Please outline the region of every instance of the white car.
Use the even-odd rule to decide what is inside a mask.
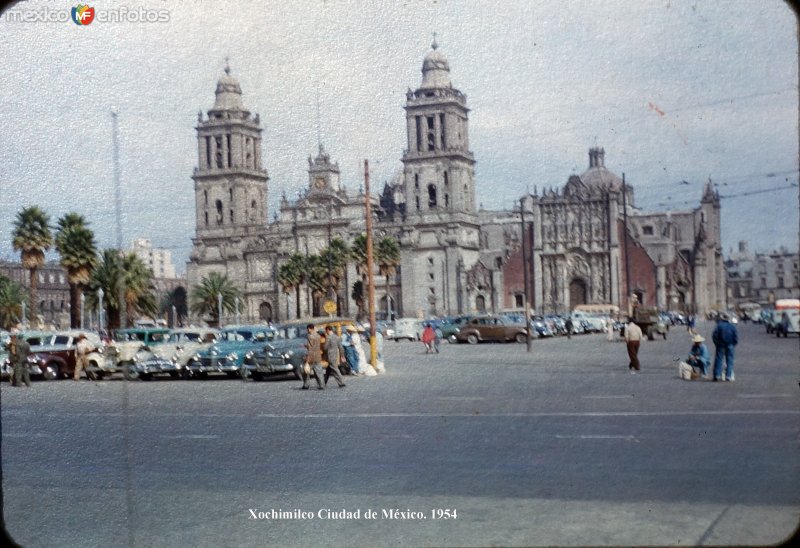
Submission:
[[[407,339],[411,341],[420,340],[422,335],[423,329],[422,321],[415,318],[399,318],[394,321],[393,330],[393,335],[390,337],[396,341],[403,339]]]

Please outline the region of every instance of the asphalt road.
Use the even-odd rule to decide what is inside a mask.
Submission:
[[[386,375],[346,379],[348,387],[301,391],[299,381],[285,379],[259,383],[225,379],[189,381],[37,382],[31,390],[2,384],[2,457],[4,513],[8,533],[22,546],[320,546],[657,545],[771,544],[790,536],[800,521],[800,440],[799,339],[775,339],[757,326],[741,324],[735,383],[680,381],[672,357],[685,355],[690,345],[685,329],[673,328],[668,339],[642,343],[642,373],[629,375],[624,345],[596,335],[534,341],[532,354],[519,344],[443,345],[440,355],[424,355],[421,343],[386,342]],[[711,323],[699,327],[708,337]]]

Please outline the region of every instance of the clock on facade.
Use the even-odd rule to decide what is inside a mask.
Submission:
[[[315,179],[314,184],[317,189],[323,189],[326,185],[326,183],[325,179],[320,177]]]

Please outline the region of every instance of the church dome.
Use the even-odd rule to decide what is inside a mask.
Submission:
[[[450,70],[448,61],[442,52],[438,48],[435,37],[430,50],[426,55],[423,61],[422,71],[423,77],[421,88],[447,88],[452,87],[449,74]]]
[[[218,81],[215,93],[216,97],[214,106],[214,110],[233,110],[240,111],[245,110],[242,103],[242,93],[240,85],[237,79],[230,75],[230,67],[226,60],[225,73]]]
[[[606,190],[619,191],[622,187],[622,179],[614,173],[607,169],[604,164],[604,148],[593,148],[589,150],[590,166],[580,177],[581,181],[588,186],[599,187]]]

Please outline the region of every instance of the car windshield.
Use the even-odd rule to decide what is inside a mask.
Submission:
[[[192,342],[196,342],[200,340],[200,333],[196,332],[180,332],[178,333],[173,333],[169,336],[168,341],[172,343],[191,341]]]

